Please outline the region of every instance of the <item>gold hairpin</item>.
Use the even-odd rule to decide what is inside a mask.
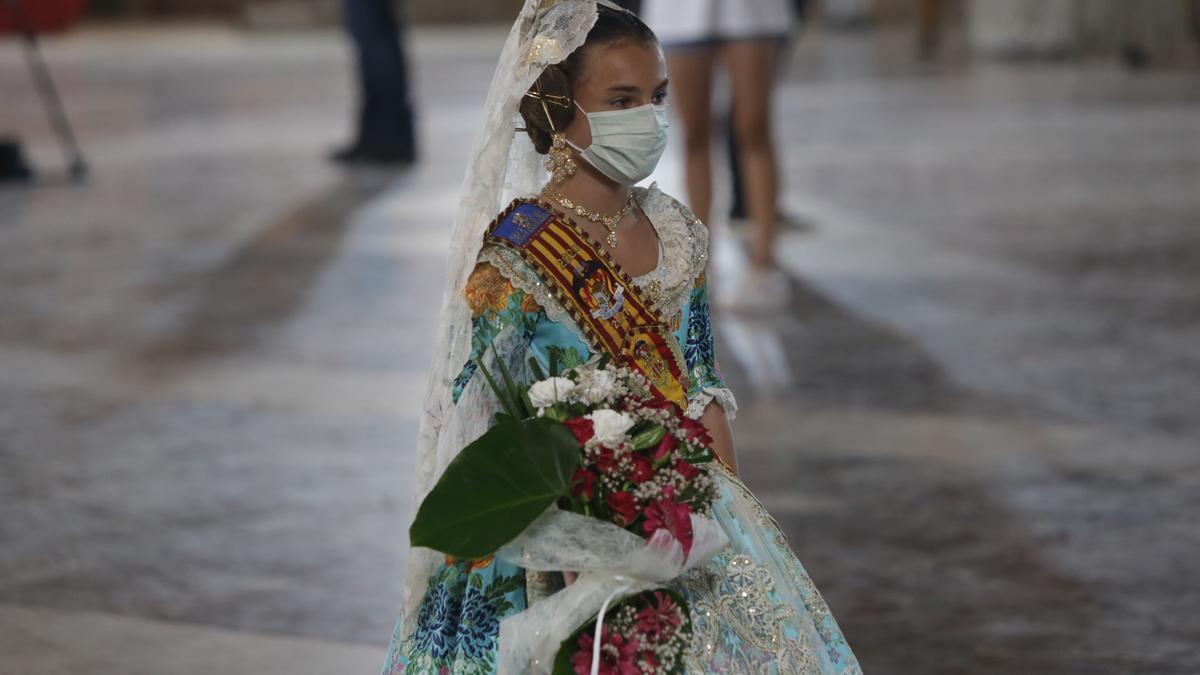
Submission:
[[[557,132],[556,128],[547,105],[547,101],[565,108],[569,108],[571,99],[567,96],[548,94],[543,93],[540,86],[540,78],[534,81],[535,92],[526,90],[525,95],[540,101],[541,103],[552,132]]]
[[[535,86],[539,86],[539,91],[534,92],[529,90],[525,95],[545,102],[549,102],[564,108],[570,108],[571,98],[567,96],[547,94],[540,91],[540,86],[535,84]]]

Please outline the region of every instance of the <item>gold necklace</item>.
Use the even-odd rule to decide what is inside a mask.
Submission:
[[[616,226],[632,209],[634,205],[634,196],[631,190],[626,203],[617,213],[610,216],[606,216],[597,211],[590,211],[581,205],[576,204],[570,199],[558,192],[553,193],[553,198],[563,207],[574,212],[578,216],[586,218],[591,221],[604,226],[607,231],[606,241],[611,248],[617,248]]]

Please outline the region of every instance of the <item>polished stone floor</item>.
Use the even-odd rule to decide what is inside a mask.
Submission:
[[[409,173],[344,173],[320,160],[347,132],[347,59],[336,34],[251,35],[208,27],[85,30],[46,46],[94,170],[85,185],[68,184],[14,44],[0,43],[0,131],[23,135],[45,177],[35,186],[0,189],[0,673],[316,673],[368,671],[380,662],[399,598],[417,405],[430,352],[447,228],[483,93],[503,35],[493,28],[419,31],[413,44],[424,161]],[[787,210],[812,225],[783,239],[779,257],[795,279],[792,312],[765,321],[718,316],[722,367],[744,402],[735,430],[745,478],[787,531],[869,673],[1196,673],[1200,662],[1200,347],[1200,79],[1189,67],[1128,73],[1111,64],[912,63],[899,36],[812,36],[796,51],[779,102]],[[716,284],[732,279],[740,265],[739,230],[717,221]],[[670,153],[656,177],[678,192],[679,157]]]

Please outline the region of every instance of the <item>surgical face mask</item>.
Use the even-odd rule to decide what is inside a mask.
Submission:
[[[586,112],[576,103],[579,110],[584,113],[590,126],[592,142],[588,148],[583,149],[568,141],[580,154],[582,158],[607,177],[620,184],[633,185],[648,177],[654,170],[667,144],[669,124],[667,118],[666,106],[649,104],[629,109],[594,112]]]

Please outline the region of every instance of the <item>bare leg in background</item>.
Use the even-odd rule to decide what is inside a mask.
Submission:
[[[775,40],[754,40],[727,43],[723,48],[730,72],[733,97],[733,126],[738,139],[739,159],[748,214],[755,224],[749,252],[752,266],[763,271],[774,266],[774,244],[778,226],[778,167],[773,135],[771,109],[782,42]]]
[[[690,206],[700,220],[707,224],[711,215],[712,197],[712,165],[711,148],[713,136],[712,96],[716,48],[707,44],[670,50],[668,54],[668,68],[670,76],[672,105],[682,119],[684,130],[685,158],[685,176]]]

